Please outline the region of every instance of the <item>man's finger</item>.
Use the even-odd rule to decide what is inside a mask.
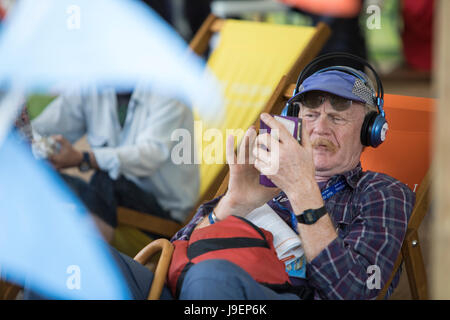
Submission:
[[[257,134],[256,130],[254,126],[249,127],[252,129],[249,133],[249,140],[248,153],[249,157],[248,162],[249,164],[253,164],[255,159],[252,151],[256,143]]]
[[[271,150],[271,147],[274,139],[273,138],[270,134],[266,133],[264,133],[259,135],[258,135],[256,139],[255,144],[258,148]]]
[[[240,144],[238,153],[237,158],[238,164],[249,164],[250,162],[250,157],[251,151],[252,139],[254,142],[256,135],[256,131],[254,126],[251,126],[246,132]]]
[[[231,165],[236,164],[236,155],[234,151],[234,135],[230,134],[231,135],[228,135],[226,143],[226,157],[227,163]]]
[[[61,142],[66,139],[61,135],[59,133],[58,135],[54,135],[50,137],[52,138],[56,141],[59,142]]]
[[[278,167],[271,164],[270,165],[262,161],[263,160],[256,159],[255,162],[254,167],[262,174],[268,177],[269,177],[277,173]]]
[[[266,113],[262,113],[261,116],[261,120],[265,123],[273,130],[278,130],[279,139],[281,142],[285,141],[290,138],[292,138],[292,134],[286,129],[284,125],[279,122],[274,118],[270,115]]]
[[[263,162],[268,165],[270,164],[271,160],[271,153],[261,148],[259,148],[255,146],[253,150],[253,155],[255,158],[255,159]]]

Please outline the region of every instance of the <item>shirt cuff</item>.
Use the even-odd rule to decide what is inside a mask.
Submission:
[[[178,240],[189,240],[192,233],[195,229],[198,223],[204,219],[202,218],[209,214],[212,210],[217,204],[223,195],[220,196],[201,205],[197,210],[194,216],[187,225],[180,230],[171,238],[171,242]]]
[[[119,158],[117,152],[114,148],[95,148],[91,150],[93,152],[98,165],[101,170],[108,172],[111,179],[115,180],[119,177],[120,173],[120,163]]]
[[[337,267],[340,259],[345,259],[345,250],[343,241],[341,238],[337,237],[310,262],[307,265],[307,275],[309,284],[323,292],[327,292],[344,276],[340,274]]]

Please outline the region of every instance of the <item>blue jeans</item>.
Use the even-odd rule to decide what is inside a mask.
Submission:
[[[207,260],[194,265],[189,270],[186,274],[179,297],[180,300],[299,300],[298,296],[293,294],[287,293],[280,294],[256,282],[248,273],[238,266],[226,260]],[[134,298],[139,299],[146,299],[148,294],[153,277],[153,273],[146,268],[130,258],[116,251],[114,254],[115,258],[124,274],[126,280]],[[164,288],[160,299],[172,299],[172,295],[166,286]]]
[[[278,293],[256,282],[248,273],[238,266],[226,260],[207,260],[194,265],[190,268],[185,277],[180,294],[180,300],[188,299],[189,300],[300,300],[297,295],[289,293]]]
[[[107,173],[103,171],[96,171],[92,177],[89,183],[79,178],[65,174],[61,174],[61,176],[69,186],[81,200],[90,211],[108,224],[115,228],[117,225],[117,207],[122,206],[142,212],[158,216],[167,219],[171,219],[170,212],[166,211],[159,205],[155,196],[150,193],[143,190],[134,183],[122,176],[115,180],[111,179]]]

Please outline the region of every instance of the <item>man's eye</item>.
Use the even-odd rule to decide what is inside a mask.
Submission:
[[[304,118],[311,119],[317,117],[313,114],[306,114],[305,113]]]
[[[338,124],[345,123],[345,119],[340,117],[332,117],[332,120],[333,122]]]

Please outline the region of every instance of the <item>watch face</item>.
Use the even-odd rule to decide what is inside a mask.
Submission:
[[[79,169],[81,172],[85,172],[89,170],[90,168],[89,164],[85,163],[87,162],[82,162],[79,167]]]
[[[311,224],[315,222],[316,220],[313,212],[306,212],[304,215],[305,221],[306,223]]]
[[[298,216],[297,215],[297,220],[301,223],[309,225],[313,224],[323,216],[327,212],[325,207],[322,207],[318,209],[308,209]]]

